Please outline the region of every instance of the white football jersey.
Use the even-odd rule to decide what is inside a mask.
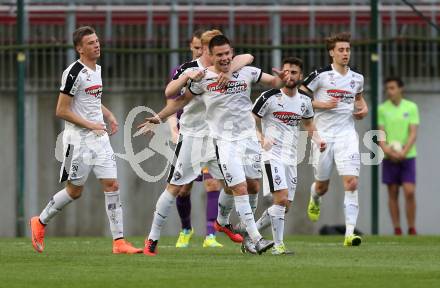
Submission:
[[[232,73],[232,77],[224,88],[219,88],[217,81],[218,74],[208,70],[204,78],[198,82],[191,82],[189,89],[192,94],[202,96],[206,106],[206,120],[208,123],[211,135],[214,139],[221,139],[229,141],[233,141],[251,137],[256,138],[255,121],[252,115],[252,102],[250,98],[252,83],[256,83],[260,80],[262,73],[261,69],[254,67],[246,66],[237,71]]]
[[[209,135],[209,127],[205,120],[206,107],[203,101],[201,96],[196,96],[183,108],[183,112],[179,120],[180,129],[179,132],[183,135],[189,135],[195,137],[203,137]],[[193,61],[182,64],[173,76],[173,80],[177,79],[186,72],[190,71],[199,70],[204,68],[199,59]],[[185,91],[185,87],[181,93],[182,95]]]
[[[302,119],[309,119],[313,117],[314,113],[311,100],[307,95],[303,94],[298,90],[294,96],[289,96],[285,94],[279,89],[272,89],[262,93],[255,103],[252,111],[257,117],[261,118],[262,124],[262,130],[264,137],[274,140],[274,144],[271,149],[267,151],[263,149],[262,157],[264,161],[274,159],[278,160],[287,165],[297,165],[297,146],[299,135],[299,126]]]
[[[98,123],[104,123],[104,122],[101,104],[102,88],[101,67],[96,64],[96,70],[92,70],[78,60],[73,63],[63,72],[61,82],[60,92],[73,97],[71,107],[72,111],[88,121]],[[87,133],[91,131],[67,121],[65,121],[65,129],[67,130],[81,132],[81,134]]]
[[[303,83],[309,90],[313,92],[313,99],[319,101],[330,101],[333,97],[339,100],[337,107],[332,109],[315,109],[315,120],[316,126],[320,134],[324,139],[331,140],[338,138],[353,132],[355,128],[354,119],[352,114],[354,109],[355,96],[359,93],[363,92],[364,76],[349,69],[344,76],[332,68],[332,64],[327,67],[314,71],[305,79]]]

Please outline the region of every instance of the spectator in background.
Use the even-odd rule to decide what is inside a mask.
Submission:
[[[416,207],[415,195],[416,173],[416,141],[417,129],[419,122],[418,106],[413,102],[403,98],[403,81],[398,77],[388,77],[384,83],[388,100],[379,106],[378,113],[378,121],[379,129],[386,133],[386,141],[380,142],[380,146],[385,154],[385,158],[383,162],[382,177],[383,183],[387,185],[389,197],[389,207],[391,219],[394,227],[394,235],[401,235],[402,231],[400,223],[400,216],[398,199],[400,186],[402,186],[404,192],[408,230],[408,235],[416,235],[415,221]]]

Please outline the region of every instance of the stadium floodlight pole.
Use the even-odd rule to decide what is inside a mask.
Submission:
[[[379,73],[379,57],[378,50],[379,52],[378,31],[379,28],[378,23],[378,0],[371,0],[371,17],[370,36],[371,40],[370,49],[370,71],[371,109],[371,125],[372,129],[377,129],[377,119],[378,99],[379,93],[378,89]],[[372,200],[371,219],[372,234],[377,235],[379,226],[378,219],[378,165],[371,165],[371,189],[372,193],[371,200]],[[372,152],[374,157],[378,155],[378,146],[372,145],[375,147]]]
[[[23,237],[25,233],[24,216],[24,198],[25,176],[25,65],[26,57],[24,49],[22,47],[17,50],[17,79],[16,118],[16,139],[17,143],[16,148],[16,236]],[[24,45],[24,0],[17,0],[17,37],[16,39],[17,45]]]

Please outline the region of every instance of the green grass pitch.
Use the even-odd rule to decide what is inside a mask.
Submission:
[[[186,249],[174,248],[176,237],[165,237],[160,241],[159,255],[155,257],[147,257],[142,254],[134,255],[111,255],[111,240],[107,238],[57,238],[49,237],[46,241],[46,248],[43,254],[34,253],[29,239],[0,239],[0,287],[29,287],[33,288],[64,287],[104,287],[108,288],[119,287],[238,287],[275,287],[279,288],[292,287],[440,287],[440,237],[388,237],[366,236],[360,247],[342,247],[342,237],[302,236],[286,238],[286,246],[297,253],[293,256],[273,256],[268,253],[260,256],[240,254],[238,245],[223,237],[218,237],[225,247],[218,249],[201,248],[203,238],[195,237],[191,242],[191,247]],[[133,237],[129,239],[137,246],[142,246],[143,238]]]

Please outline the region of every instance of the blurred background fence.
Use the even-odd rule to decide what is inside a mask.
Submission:
[[[103,50],[100,62],[104,84],[104,103],[110,105],[122,124],[131,108],[141,104],[157,110],[164,105],[163,92],[171,68],[190,59],[188,44],[193,30],[219,28],[233,41],[236,53],[252,53],[255,57],[254,65],[261,67],[266,71],[279,66],[282,57],[293,55],[305,60],[305,74],[328,63],[328,55],[323,45],[323,39],[333,32],[350,31],[353,39],[351,65],[366,76],[366,97],[369,101],[370,57],[370,1],[275,1],[139,1],[55,1],[31,0],[25,1],[24,46],[16,46],[17,29],[16,1],[0,0],[0,81],[1,157],[5,163],[0,172],[2,191],[0,195],[0,236],[13,236],[17,233],[15,154],[18,139],[14,138],[16,127],[15,93],[17,88],[16,57],[19,48],[25,48],[26,68],[24,87],[26,94],[26,183],[24,218],[39,212],[50,197],[61,185],[56,183],[59,164],[54,155],[56,137],[62,129],[62,123],[53,116],[61,73],[77,57],[71,45],[71,35],[77,26],[91,25],[97,30]],[[439,76],[440,62],[438,53],[439,31],[427,23],[426,19],[434,23],[440,22],[440,5],[435,1],[415,1],[417,8],[427,19],[422,18],[402,1],[379,1],[379,87],[383,77],[394,75],[402,76],[406,84],[407,96],[417,102],[421,108],[422,120],[419,142],[419,207],[433,207],[418,211],[418,225],[421,233],[440,233],[440,229],[435,220],[439,216],[433,203],[440,201],[440,197],[431,187],[439,157],[431,143],[432,139],[439,139],[440,135],[434,124],[439,122]],[[119,158],[118,166],[121,185],[125,193],[127,230],[129,234],[144,234],[150,222],[156,199],[163,189],[164,179],[156,183],[147,183],[139,179],[127,162]],[[49,234],[64,235],[101,235],[107,233],[102,195],[87,192],[79,202],[71,205],[49,230]],[[312,180],[310,164],[300,164],[300,184],[288,231],[298,233],[316,233],[321,224],[343,223],[341,184],[335,177],[332,195],[325,203],[322,220],[314,226],[306,220],[305,215],[309,186]],[[367,166],[361,174],[362,207],[359,227],[366,232],[371,231],[371,191],[370,172]],[[194,222],[199,233],[203,233],[203,196],[197,184],[195,188]],[[386,205],[386,196],[380,191],[380,233],[391,232]],[[146,161],[143,167],[157,172],[168,164],[160,157],[155,161]],[[178,217],[171,217],[165,233],[175,233],[178,229]],[[116,152],[123,151],[123,137],[119,135],[112,140]],[[372,128],[369,119],[359,123],[360,134]],[[96,181],[91,180],[88,191],[99,190]],[[140,149],[145,143],[137,139],[135,145]],[[253,97],[262,90],[256,88]]]

